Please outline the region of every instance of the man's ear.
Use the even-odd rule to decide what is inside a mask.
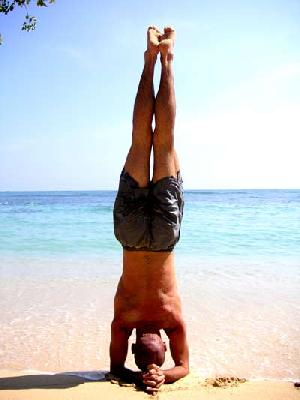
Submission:
[[[136,348],[136,344],[134,343],[132,343],[132,354],[135,354]]]
[[[167,351],[167,347],[165,342],[163,342],[164,348],[165,353]]]

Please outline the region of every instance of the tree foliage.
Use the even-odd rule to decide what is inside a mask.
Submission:
[[[23,7],[26,13],[25,16],[25,20],[22,25],[21,30],[29,32],[30,31],[35,30],[37,21],[36,17],[32,15],[29,15],[28,10],[30,3],[34,2],[30,0],[0,0],[0,13],[7,15],[12,12],[18,7]],[[50,4],[54,4],[55,0],[35,0],[34,3],[39,7],[46,7]],[[2,43],[2,37],[0,33],[0,46]]]

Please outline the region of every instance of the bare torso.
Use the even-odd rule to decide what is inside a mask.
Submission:
[[[170,252],[124,251],[123,256],[123,273],[120,279],[115,299],[115,305],[114,309],[115,313],[114,319],[118,321],[123,327],[129,329],[149,327],[168,330],[176,327],[182,321],[180,300],[178,295],[174,270],[174,254]]]

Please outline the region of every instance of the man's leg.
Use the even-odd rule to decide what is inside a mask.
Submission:
[[[176,111],[176,104],[174,87],[173,68],[173,49],[175,37],[175,32],[171,27],[166,27],[159,46],[162,67],[160,84],[155,103],[155,116],[156,128],[153,136],[154,158],[154,166],[153,181],[155,182],[164,177],[171,176],[176,177],[179,170],[179,162],[174,147],[174,130]]]
[[[145,60],[143,72],[141,77],[135,101],[133,117],[132,144],[127,157],[125,165],[125,171],[129,173],[138,183],[140,187],[144,187],[148,186],[150,178],[150,157],[152,145],[152,139],[153,135],[152,122],[153,118],[155,101],[153,81],[154,69],[159,49],[159,43],[160,33],[156,27],[149,27],[147,34],[147,49],[144,58]]]

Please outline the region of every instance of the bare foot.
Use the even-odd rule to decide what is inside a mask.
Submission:
[[[165,27],[164,29],[164,33],[161,38],[161,40],[159,44],[159,50],[161,54],[162,59],[166,59],[167,58],[168,60],[173,59],[173,50],[175,39],[175,30],[171,27]]]
[[[156,57],[159,52],[159,49],[160,39],[162,35],[158,28],[157,28],[154,26],[150,26],[147,31],[147,49],[145,53],[145,55],[154,56]]]

